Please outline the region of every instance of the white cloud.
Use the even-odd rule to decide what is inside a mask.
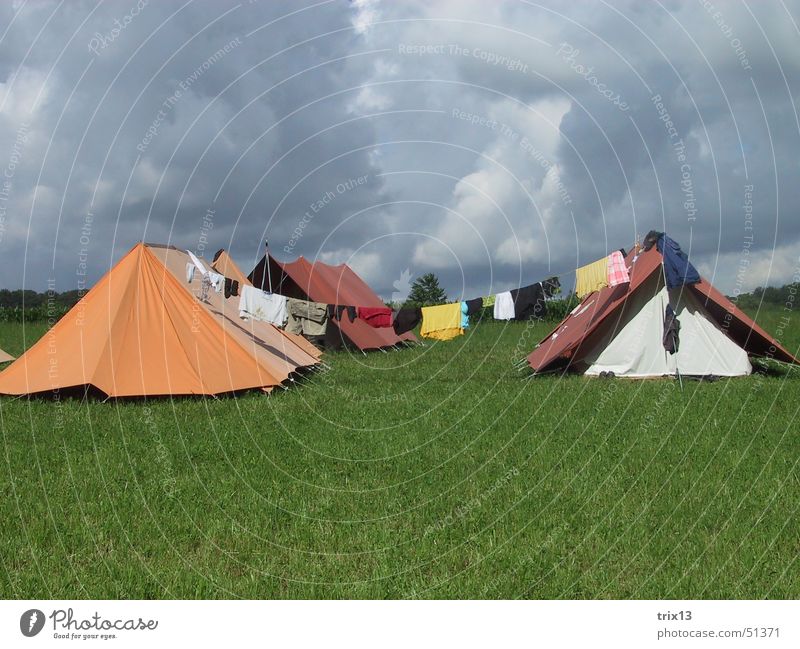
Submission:
[[[372,23],[379,19],[380,13],[377,8],[379,4],[378,0],[353,0],[353,4],[356,10],[355,14],[353,18],[353,23],[358,33],[362,33],[368,30]]]
[[[17,124],[31,120],[35,115],[37,110],[48,97],[47,88],[43,85],[47,75],[42,71],[36,70],[25,67],[18,69],[13,77],[0,84],[0,114],[9,119],[12,123]]]

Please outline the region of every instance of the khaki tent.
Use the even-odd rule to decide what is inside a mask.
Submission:
[[[187,253],[171,247],[139,243],[126,255],[40,340],[0,374],[0,393],[17,395],[91,386],[112,397],[172,395],[211,395],[256,388],[268,391],[290,379],[294,372],[318,363],[319,355],[299,345],[294,337],[266,323],[240,320],[238,316],[238,297],[225,298],[211,288],[205,302],[200,300],[201,283],[197,273],[192,284],[186,282]]]
[[[238,281],[241,285],[252,285],[247,278],[224,249],[220,249],[215,255],[211,265],[214,270],[228,278]]]
[[[1,349],[0,350],[0,363],[4,363],[6,362],[13,361],[15,358]]]

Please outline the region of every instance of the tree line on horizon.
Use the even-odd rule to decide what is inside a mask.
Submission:
[[[75,306],[85,292],[76,289],[63,292],[41,292],[19,289],[14,290],[0,289],[0,321],[27,321],[44,320],[51,317],[59,317]],[[763,304],[770,305],[785,305],[795,300],[800,283],[792,283],[777,287],[757,287],[751,292],[729,298],[741,308],[754,309]],[[402,303],[406,306],[429,306],[447,303],[448,297],[434,273],[426,273],[413,282],[408,298]],[[577,302],[575,295],[570,292],[550,302],[552,317],[564,316]]]

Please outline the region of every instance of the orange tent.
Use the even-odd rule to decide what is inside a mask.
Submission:
[[[294,372],[317,363],[319,358],[296,344],[288,335],[268,323],[239,320],[238,315],[238,298],[226,298],[210,289],[205,302],[198,298],[201,283],[197,277],[191,285],[186,283],[187,254],[173,247],[137,243],[82,299],[33,346],[0,374],[0,394],[46,393],[59,389],[92,386],[112,397],[175,395],[211,395],[256,388],[267,391],[289,379]]]

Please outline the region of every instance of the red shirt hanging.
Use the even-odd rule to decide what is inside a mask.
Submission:
[[[387,307],[358,307],[358,317],[374,328],[392,327],[392,310]]]

